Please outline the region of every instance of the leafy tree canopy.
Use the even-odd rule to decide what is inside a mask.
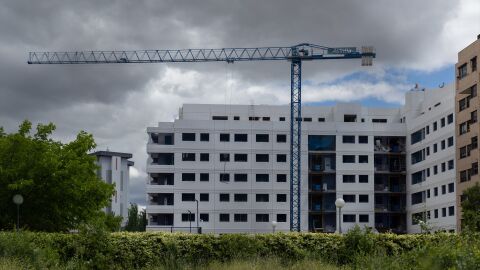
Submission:
[[[478,183],[473,186],[465,190],[463,194],[465,198],[461,203],[462,207],[462,226],[466,229],[472,231],[480,231],[480,186]]]
[[[113,185],[105,183],[95,175],[96,168],[95,157],[87,154],[96,146],[92,135],[82,131],[77,135],[76,139],[68,143],[53,140],[49,137],[55,129],[55,124],[38,124],[35,135],[31,135],[32,123],[26,120],[19,127],[19,132],[8,134],[0,127],[0,229],[12,229],[16,220],[16,208],[12,201],[12,197],[16,194],[22,194],[24,201],[20,208],[20,226],[30,230],[43,231],[65,231],[78,228],[80,224],[87,222],[92,218],[98,218],[101,208],[107,206],[114,190]]]
[[[137,204],[131,204],[129,209],[128,212],[128,218],[127,223],[124,229],[126,231],[145,231],[146,229],[147,222],[146,217],[146,213],[145,209],[139,213],[138,212],[138,208]]]

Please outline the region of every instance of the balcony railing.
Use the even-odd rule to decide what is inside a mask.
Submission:
[[[406,188],[405,185],[393,185],[379,184],[375,184],[375,191],[388,192],[405,192]]]

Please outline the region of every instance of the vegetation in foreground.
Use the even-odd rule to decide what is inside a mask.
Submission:
[[[255,235],[238,234],[217,236],[213,235],[196,235],[176,233],[110,233],[91,227],[85,227],[77,234],[31,233],[12,233],[0,232],[0,268],[20,269],[480,269],[480,242],[478,234],[469,234],[459,235],[442,233],[434,234],[408,235],[376,234],[357,228],[344,235],[301,233],[282,233]]]

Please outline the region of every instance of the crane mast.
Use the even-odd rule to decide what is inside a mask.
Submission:
[[[314,60],[355,59],[361,59],[362,66],[372,66],[372,61],[376,56],[373,47],[362,47],[360,51],[355,47],[343,47],[333,48],[306,43],[302,43],[297,45],[284,47],[227,48],[213,49],[185,49],[163,50],[103,51],[46,52],[29,52],[28,64],[101,64],[152,63],[212,62],[222,62],[233,63],[237,61],[259,61],[286,60],[291,62],[291,91],[290,114],[290,231],[301,231],[301,124],[302,120],[301,103],[302,62]]]

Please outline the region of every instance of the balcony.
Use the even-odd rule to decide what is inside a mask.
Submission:
[[[309,191],[312,192],[335,192],[336,186],[336,184],[335,175],[313,175],[309,176]]]
[[[173,226],[173,222],[174,218],[173,217],[173,213],[167,213],[163,214],[149,214],[148,221],[148,225],[151,226]]]
[[[406,167],[405,156],[375,156],[374,159],[374,164],[375,172],[378,173],[403,173],[406,171]]]
[[[309,211],[314,212],[334,212],[336,211],[335,202],[336,198],[336,194],[334,193],[329,193],[327,194],[310,194],[309,197]]]
[[[403,234],[406,233],[406,215],[404,214],[390,213],[376,213],[375,216],[375,228],[376,228],[378,232],[382,233],[391,232],[399,234]]]
[[[169,205],[174,205],[174,194],[172,193],[156,193],[154,194],[149,194],[149,205],[160,205],[164,206]]]
[[[174,174],[172,173],[154,173],[150,174],[150,185],[174,185]]]
[[[375,141],[374,150],[375,154],[396,154],[396,155],[405,153],[405,137],[375,137],[374,140]]]
[[[174,165],[174,153],[153,153],[152,155],[151,153],[152,165]]]
[[[312,173],[313,172],[334,173],[336,169],[336,165],[335,154],[309,154],[309,169]]]
[[[374,203],[375,212],[395,212],[402,213],[406,211],[406,204],[405,195],[403,194],[383,194],[385,193],[380,194],[376,193],[375,196],[375,205]]]
[[[406,186],[405,182],[406,177],[402,175],[394,175],[376,174],[374,180],[374,189],[376,193],[405,193],[406,191]]]
[[[382,192],[401,193],[405,193],[406,191],[406,186],[404,185],[391,185],[379,184],[375,184],[375,192]]]

